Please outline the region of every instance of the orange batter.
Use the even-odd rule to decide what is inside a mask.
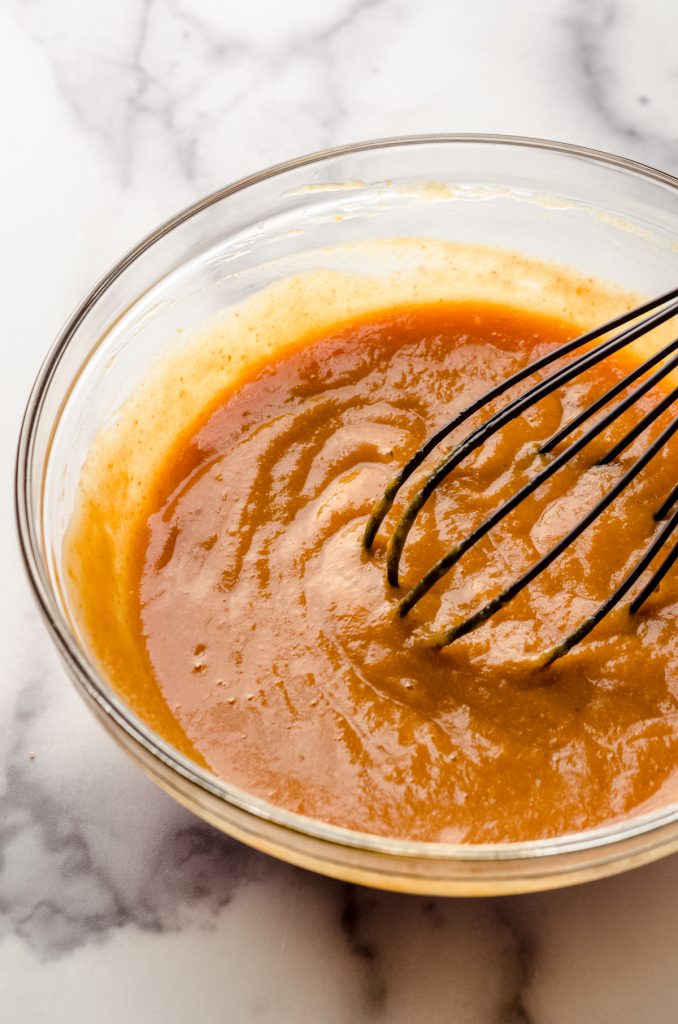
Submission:
[[[569,324],[500,306],[440,303],[390,309],[339,325],[254,370],[235,390],[218,396],[170,452],[138,527],[126,615],[131,644],[145,680],[129,699],[142,716],[214,773],[277,805],[348,828],[407,839],[474,842],[533,839],[594,826],[640,807],[674,775],[678,753],[678,579],[674,573],[634,619],[620,607],[571,654],[546,671],[534,670],[529,657],[563,638],[607,596],[657,530],[651,513],[676,483],[676,445],[664,451],[599,522],[541,578],[483,627],[441,652],[421,644],[421,629],[442,628],[475,609],[539,558],[618,478],[654,430],[610,467],[589,468],[639,413],[634,411],[559,473],[485,538],[403,621],[394,614],[399,597],[440,555],[541,466],[536,447],[624,371],[608,361],[500,432],[441,487],[420,516],[405,550],[399,591],[389,588],[384,577],[384,542],[412,488],[406,488],[368,557],[360,547],[367,515],[393,473],[431,433],[470,400],[541,352],[573,336]],[[105,656],[114,676],[125,674],[114,650]]]

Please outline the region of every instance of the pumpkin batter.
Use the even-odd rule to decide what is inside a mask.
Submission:
[[[667,449],[583,539],[495,619],[443,652],[421,645],[421,629],[447,625],[522,572],[554,543],[617,479],[642,442],[611,467],[589,468],[627,424],[594,443],[489,535],[403,622],[394,613],[400,595],[384,582],[384,529],[371,557],[360,549],[366,516],[392,474],[431,432],[477,395],[537,354],[571,337],[572,327],[552,319],[488,304],[458,303],[392,308],[339,325],[252,372],[236,389],[213,400],[189,435],[176,441],[139,524],[128,612],[135,643],[153,681],[141,712],[153,722],[168,707],[197,757],[216,774],[278,805],[349,828],[411,839],[474,842],[531,839],[589,827],[626,813],[649,799],[674,771],[678,749],[678,643],[675,638],[678,586],[671,576],[635,620],[620,608],[565,659],[544,672],[533,669],[529,657],[558,640],[596,607],[654,534],[651,512],[675,483],[676,448]],[[502,431],[440,489],[415,526],[403,560],[402,586],[413,583],[451,544],[536,470],[534,448],[624,371],[608,362]]]
[[[238,307],[138,386],[111,423],[102,428],[88,456],[63,553],[74,633],[124,701],[170,744],[226,780],[282,807],[349,828],[400,838],[474,843],[556,836],[638,813],[677,799],[678,573],[671,573],[635,619],[620,607],[568,656],[542,672],[529,662],[586,617],[624,575],[657,528],[651,513],[675,484],[676,445],[666,449],[580,542],[489,623],[441,652],[422,645],[421,633],[453,624],[533,563],[608,489],[665,421],[661,421],[610,467],[591,466],[641,411],[630,413],[491,532],[403,621],[394,614],[399,597],[434,561],[542,464],[535,447],[624,371],[609,361],[501,431],[439,489],[418,520],[405,549],[399,592],[384,579],[385,542],[417,479],[411,480],[367,556],[361,543],[367,516],[392,474],[427,436],[468,401],[539,353],[622,310],[632,299],[574,272],[502,250],[415,239],[362,243],[358,255],[368,269],[352,276],[326,268],[282,281]]]

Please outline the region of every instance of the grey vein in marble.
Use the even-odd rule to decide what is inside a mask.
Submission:
[[[40,780],[35,750],[25,751],[25,739],[35,719],[46,710],[46,685],[37,677],[21,688],[10,733],[15,737],[6,774],[6,788],[0,802],[0,936],[10,931],[22,938],[43,957],[61,955],[89,942],[102,940],[112,930],[132,925],[145,931],[161,932],[180,928],[188,922],[208,927],[217,913],[229,903],[237,886],[265,877],[272,863],[185,813],[179,812],[180,823],[162,833],[147,863],[140,863],[137,884],[116,876],[91,846],[94,822],[84,826],[69,794],[57,792]]]
[[[385,4],[385,0],[332,0],[316,7],[312,16],[291,17],[272,6],[266,13],[279,32],[248,33],[224,16],[221,6],[208,3],[183,4],[172,0],[136,0],[124,9],[108,6],[100,22],[94,7],[90,17],[98,19],[95,33],[90,19],[72,21],[73,33],[62,33],[64,10],[41,1],[21,6],[23,18],[51,60],[56,81],[83,129],[98,136],[117,164],[123,185],[131,186],[148,156],[154,162],[153,173],[176,176],[194,186],[205,188],[224,183],[217,166],[207,169],[209,157],[226,155],[224,174],[241,166],[236,156],[241,143],[239,127],[249,135],[261,114],[262,97],[275,81],[274,103],[280,116],[278,131],[292,139],[301,124],[323,126],[306,133],[310,150],[331,144],[333,124],[341,112],[341,91],[332,57],[333,42],[365,13]],[[134,31],[119,32],[123,21]],[[164,165],[154,166],[163,155],[168,158]]]
[[[589,107],[596,111],[602,122],[619,137],[619,148],[631,149],[638,159],[652,161],[667,170],[678,171],[678,122],[674,114],[678,106],[678,52],[672,42],[671,5],[659,0],[646,0],[641,5],[624,2],[611,3],[607,0],[579,0],[565,19],[572,36],[572,55],[574,68],[580,73],[572,78],[572,86],[581,89]],[[660,50],[666,51],[667,61],[656,61]],[[639,51],[644,52],[645,60],[638,61]]]

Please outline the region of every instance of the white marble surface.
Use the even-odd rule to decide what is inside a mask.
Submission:
[[[360,138],[432,130],[481,130],[545,136],[608,149],[678,172],[678,8],[674,0],[416,0],[220,0],[2,0],[0,10],[0,102],[2,106],[2,374],[0,378],[1,589],[0,728],[0,1019],[8,1024],[242,1022],[285,1024],[533,1022],[537,1024],[674,1024],[678,1016],[678,857],[615,879],[557,893],[497,900],[425,900],[352,889],[281,865],[226,839],[184,812],[137,773],[80,704],[45,637],[20,567],[12,521],[10,477],[19,418],[34,374],[60,324],[85,291],[119,254],[171,212],[237,176],[299,153]]]

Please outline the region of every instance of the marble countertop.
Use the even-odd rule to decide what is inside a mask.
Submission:
[[[3,371],[0,386],[2,685],[0,689],[0,1018],[8,1024],[114,1024],[261,1022],[268,1024],[473,1024],[636,1024],[674,1024],[678,1017],[678,856],[610,880],[560,892],[502,899],[436,900],[377,893],[329,881],[272,861],[229,840],[178,807],[134,770],[81,704],[51,648],[23,577],[12,521],[10,480],[19,420],[33,378],[58,328],[81,296],[121,253],[172,212],[238,176],[297,154],[362,138],[425,131],[488,131],[543,136],[606,149],[678,172],[678,8],[673,0],[481,0],[473,5],[456,0],[248,0],[124,0],[90,3],[80,0],[6,0],[0,7],[0,74],[3,122]]]

